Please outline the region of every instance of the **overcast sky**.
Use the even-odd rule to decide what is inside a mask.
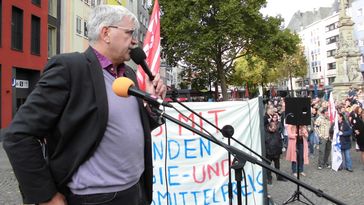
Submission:
[[[281,14],[281,15],[285,20],[284,24],[287,26],[292,16],[295,12],[299,10],[302,11],[310,11],[314,9],[315,8],[324,7],[328,7],[332,5],[334,1],[335,0],[267,0],[267,4],[266,8],[262,8],[261,11],[264,15],[275,16],[279,14]]]

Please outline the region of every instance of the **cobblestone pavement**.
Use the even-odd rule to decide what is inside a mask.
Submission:
[[[318,150],[315,150],[315,155],[309,158],[309,164],[304,166],[305,177],[301,176],[300,180],[313,187],[321,190],[325,193],[346,204],[355,205],[364,204],[362,197],[364,193],[364,167],[360,158],[360,153],[352,149],[351,155],[353,162],[353,168],[354,172],[349,172],[345,170],[335,172],[334,170],[325,168],[318,170]],[[273,174],[273,184],[268,186],[268,192],[271,196],[274,202],[278,204],[282,204],[288,200],[293,195],[297,189],[297,185],[291,182],[286,182],[276,181],[276,178]],[[328,205],[333,203],[326,199],[318,196],[304,188],[300,187],[302,194],[315,204],[320,205]],[[281,170],[287,173],[291,173],[291,163],[285,160],[282,155],[281,164]],[[310,204],[304,197],[300,196],[300,200]],[[288,204],[303,204],[295,200],[295,202]]]
[[[327,194],[347,204],[353,205],[364,204],[362,199],[364,192],[364,167],[361,162],[359,152],[352,151],[353,166],[354,172],[342,171],[336,172],[329,169],[317,170],[317,154],[312,158],[310,158],[310,164],[305,166],[306,177],[301,177],[302,181],[314,187],[323,191]],[[15,178],[11,167],[0,142],[0,205],[17,205],[22,204],[17,182]],[[296,184],[289,182],[284,182],[276,181],[276,178],[273,174],[273,184],[268,186],[268,192],[276,204],[282,204],[293,195],[297,188]],[[300,189],[304,195],[315,204],[320,205],[328,205],[332,203],[324,198],[320,198],[313,193],[301,187]],[[287,173],[291,173],[290,163],[283,159],[281,161],[281,170]],[[288,204],[303,204],[297,201]],[[307,202],[301,195],[300,200]]]
[[[3,205],[17,205],[22,204],[20,193],[18,188],[18,184],[5,152],[2,147],[2,143],[0,141],[0,204]]]

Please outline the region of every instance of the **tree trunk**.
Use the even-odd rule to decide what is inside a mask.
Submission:
[[[214,82],[215,91],[214,94],[215,98],[215,101],[218,101],[219,97],[218,86],[218,82],[216,82],[218,81]]]
[[[218,63],[217,66],[218,77],[219,77],[221,89],[223,100],[223,101],[227,101],[228,100],[227,91],[226,80],[224,71],[223,67],[221,63]]]
[[[292,73],[293,72],[289,71],[290,85],[291,85],[290,94],[291,92],[290,96],[293,97],[294,97],[293,85],[292,78]]]

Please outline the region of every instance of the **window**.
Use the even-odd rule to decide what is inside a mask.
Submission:
[[[31,53],[34,54],[39,55],[40,53],[40,23],[41,25],[40,19],[39,17],[32,15],[31,18]]]
[[[81,24],[82,18],[78,16],[77,15],[76,22],[76,30],[77,34],[81,34],[82,30],[81,26],[83,26]]]
[[[331,31],[335,29],[336,29],[338,24],[337,23],[333,23],[325,27],[325,30],[326,32]]]
[[[358,42],[358,46],[364,46],[364,39],[360,40]]]
[[[337,42],[339,38],[339,35],[335,35],[337,36],[333,36],[326,39],[326,44],[329,44]]]
[[[327,64],[328,70],[331,70],[336,69],[336,62],[332,62],[334,63],[329,63]]]
[[[32,0],[32,3],[35,5],[40,6],[41,4],[41,0]]]
[[[57,17],[57,0],[49,0],[48,3],[48,12],[51,16],[56,17]]]
[[[358,9],[357,16],[363,16],[363,8],[359,8],[361,9]]]
[[[335,77],[328,77],[328,84],[330,85],[335,81]]]
[[[84,21],[84,36],[87,37],[88,37],[88,32],[87,25],[87,21]]]
[[[52,27],[53,26],[48,26],[48,57],[52,57],[52,56],[56,55],[56,28]]]
[[[23,10],[13,6],[12,9],[12,13],[11,32],[11,45],[12,49],[18,50],[21,51],[23,50]]]
[[[332,49],[334,50],[328,50],[327,53],[327,57],[331,57],[336,55],[336,49]]]

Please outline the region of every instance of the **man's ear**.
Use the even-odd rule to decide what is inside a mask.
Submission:
[[[107,27],[103,27],[101,30],[100,35],[100,39],[101,39],[106,43],[110,43],[109,30],[109,28]]]

